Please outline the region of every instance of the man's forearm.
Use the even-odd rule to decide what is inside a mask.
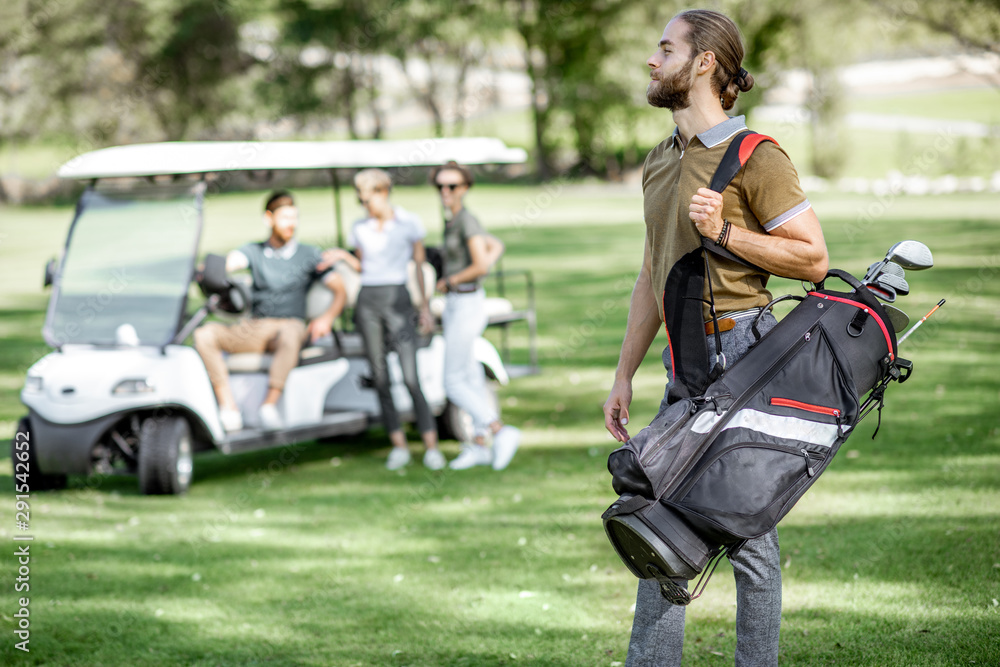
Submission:
[[[828,267],[828,257],[825,244],[792,238],[784,238],[775,234],[762,234],[732,226],[727,248],[739,257],[764,269],[773,274],[789,278],[818,282],[825,277]]]
[[[615,381],[631,381],[655,338],[661,324],[655,299],[648,276],[645,272],[641,272],[632,292],[625,336],[623,341],[618,365],[615,374]]]

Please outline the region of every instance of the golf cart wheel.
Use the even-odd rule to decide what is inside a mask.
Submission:
[[[439,438],[444,439],[453,439],[463,443],[472,442],[475,436],[475,427],[471,416],[465,411],[449,400],[439,419]],[[500,413],[499,404],[494,383],[487,381],[485,385],[488,401],[499,417]]]
[[[28,417],[22,417],[19,421],[15,435],[11,442],[11,457],[14,470],[14,477],[15,489],[24,484],[26,479],[28,492],[65,489],[67,485],[67,475],[63,474],[44,473],[40,470],[36,454],[37,443],[31,437],[30,421]],[[25,474],[24,466],[18,467],[19,463],[25,463],[28,470]],[[22,461],[25,452],[27,452],[27,459]],[[27,449],[23,444],[18,443],[28,443]]]
[[[143,424],[139,436],[138,471],[140,491],[146,495],[182,495],[189,489],[193,471],[192,442],[190,428],[186,420],[179,416],[147,418]]]

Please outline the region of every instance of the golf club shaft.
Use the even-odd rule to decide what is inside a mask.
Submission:
[[[897,342],[897,347],[908,337],[925,321],[938,309],[945,303],[945,299],[941,299],[936,306],[904,334]]]

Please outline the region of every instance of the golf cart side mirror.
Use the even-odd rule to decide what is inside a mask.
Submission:
[[[53,284],[58,268],[58,261],[53,258],[46,263],[43,281],[43,287],[48,287]]]
[[[226,258],[222,256],[214,254],[208,254],[205,258],[204,267],[201,273],[199,282],[203,292],[207,295],[212,294],[222,294],[228,291],[229,283],[226,273]]]

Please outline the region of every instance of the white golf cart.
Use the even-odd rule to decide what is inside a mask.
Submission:
[[[46,281],[53,288],[42,335],[54,350],[29,368],[21,399],[30,412],[20,422],[13,442],[30,442],[29,479],[31,491],[64,487],[67,474],[136,474],[144,494],[182,494],[191,484],[194,452],[213,448],[230,453],[364,431],[379,420],[378,398],[367,382],[370,373],[359,334],[342,330],[301,350],[300,364],[289,374],[279,407],[285,429],[267,432],[257,428],[257,408],[265,396],[270,355],[234,354],[227,361],[245,425],[242,431],[227,433],[220,423],[217,403],[202,359],[186,341],[208,315],[240,314],[248,305],[246,287],[225,273],[223,257],[208,255],[201,271],[196,267],[203,220],[202,205],[210,174],[241,170],[327,169],[337,182],[337,169],[427,166],[453,159],[468,164],[524,162],[525,153],[492,139],[442,139],[392,142],[186,142],[125,146],[87,153],[62,166],[59,176],[91,181],[78,203],[61,261],[48,267]],[[443,338],[429,335],[417,353],[422,390],[448,436],[468,437],[469,419],[446,400],[443,384]],[[505,385],[509,376],[493,344],[481,337],[474,349],[488,376]],[[393,352],[389,359],[394,399],[404,419],[411,417],[412,405]],[[307,317],[324,311],[332,295],[319,284],[309,293]],[[195,280],[206,300],[194,313],[188,314],[191,282]],[[358,280],[345,265],[337,265],[349,287],[349,306],[353,306]],[[433,269],[425,263],[425,286],[434,289]],[[510,322],[510,308],[497,314],[496,322]],[[413,279],[413,297],[420,297]]]

